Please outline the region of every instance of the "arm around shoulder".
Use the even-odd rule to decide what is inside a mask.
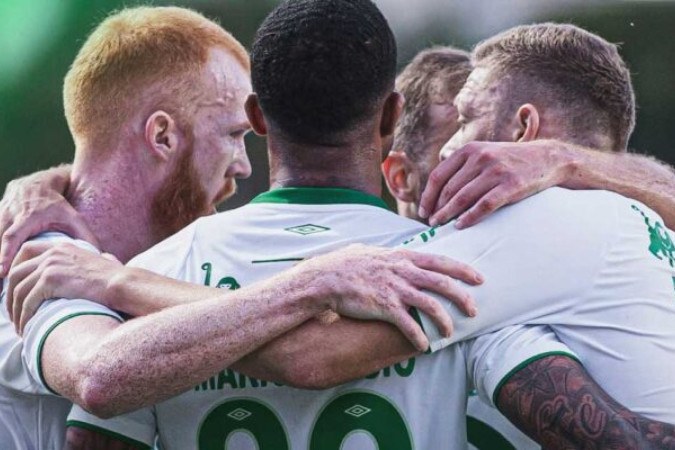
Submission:
[[[407,359],[419,353],[405,337],[393,325],[383,322],[354,320],[347,318],[341,318],[329,324],[317,319],[309,321],[243,358],[231,367],[236,370],[253,377],[277,382],[301,389],[325,389],[357,379],[362,378],[383,368]]]
[[[563,143],[558,143],[557,151],[569,162],[568,174],[561,186],[573,189],[602,189],[612,191],[629,198],[642,202],[660,214],[669,228],[675,228],[675,172],[672,167],[652,157],[633,153],[621,152],[603,152]]]

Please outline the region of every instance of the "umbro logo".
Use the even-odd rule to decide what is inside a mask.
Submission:
[[[284,230],[290,232],[302,235],[307,235],[319,233],[324,232],[330,230],[330,228],[312,224],[307,224],[286,228]]]

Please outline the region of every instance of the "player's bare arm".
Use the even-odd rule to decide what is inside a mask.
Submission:
[[[409,314],[396,310],[395,305],[399,303],[416,308],[435,318],[442,333],[449,336],[452,332],[452,323],[437,301],[418,290],[426,289],[442,295],[454,303],[467,315],[476,316],[477,310],[474,299],[461,288],[456,280],[475,285],[482,282],[482,277],[468,265],[444,257],[414,253],[409,251],[382,249],[360,245],[352,245],[343,250],[312,259],[296,268],[314,274],[319,284],[324,283],[326,287],[316,302],[327,302],[334,313],[358,319],[382,320],[395,324],[420,351],[428,347],[428,342],[420,328]],[[43,242],[28,242],[22,248],[9,275],[7,306],[20,334],[43,300],[54,298],[83,298],[92,299],[110,308],[133,316],[144,315],[170,307],[210,298],[224,292],[166,278],[142,269],[126,267],[110,256],[104,257],[68,244],[54,244]]]
[[[97,302],[111,309],[134,317],[147,315],[169,307],[206,299],[223,292],[199,285],[177,281],[140,268],[126,267],[113,256],[108,254],[100,255],[70,244],[56,245],[51,243],[34,241],[25,243],[16,259],[9,278],[11,287],[8,289],[7,306],[10,318],[14,321],[18,332],[21,334],[27,323],[45,300],[53,298],[86,298]]]
[[[117,439],[117,438],[102,434],[93,431],[75,427],[68,427],[66,437],[66,442],[63,450],[137,450],[137,446]]]
[[[413,346],[397,328],[386,322],[360,321],[344,317],[328,324],[319,320],[311,320],[249,354],[232,365],[232,369],[251,377],[276,381],[287,385],[305,389],[325,389],[359,379],[384,368],[418,355],[420,351]]]
[[[533,362],[513,375],[498,393],[497,405],[500,411],[517,426],[547,449],[585,448],[592,449],[614,448],[619,449],[675,449],[675,426],[648,419],[629,410],[618,403],[596,384],[580,364],[571,358],[560,356],[551,356]]]
[[[440,151],[448,157],[430,174],[427,186],[421,198],[420,211],[424,210],[423,217],[429,217],[432,224],[444,223],[458,216],[458,228],[471,226],[503,206],[513,203],[555,185],[572,189],[600,189],[609,190],[645,203],[661,215],[669,227],[675,226],[675,173],[671,167],[651,157],[625,152],[603,152],[559,141],[549,140],[538,140],[527,142],[472,142],[455,151]]]
[[[434,299],[419,292],[419,288],[434,289],[446,295],[457,289],[445,273],[462,273],[468,282],[475,282],[477,274],[466,266],[447,259],[401,251],[385,250],[356,245],[341,251],[308,260],[272,279],[237,291],[217,291],[198,287],[199,296],[210,295],[214,298],[189,305],[179,306],[120,325],[116,320],[101,316],[82,316],[67,321],[57,327],[46,341],[42,361],[46,382],[52,389],[97,413],[107,415],[154,403],[178,393],[244,356],[266,342],[326,310],[360,319],[377,319],[392,322],[419,350],[428,347],[428,339],[407,310],[411,305],[436,317],[441,333],[450,334],[452,325],[449,316]],[[160,284],[159,288],[141,284],[139,289],[153,291],[159,296],[181,294],[173,280]],[[8,291],[16,293],[26,279],[19,280],[11,271]],[[176,378],[175,367],[195,367],[198,358],[200,369]],[[47,279],[55,280],[48,270],[41,270]],[[69,352],[58,351],[67,347]]]
[[[0,205],[0,277],[5,276],[18,249],[28,238],[47,230],[60,231],[72,236],[85,240],[97,246],[98,241],[83,219],[64,197],[70,183],[70,165],[63,165],[43,171],[37,172],[10,182],[7,186]]]

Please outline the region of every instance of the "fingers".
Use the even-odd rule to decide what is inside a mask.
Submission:
[[[431,173],[421,197],[418,212],[421,218],[427,218],[435,209],[442,191],[448,182],[464,165],[467,159],[466,152],[459,151],[454,153],[447,159],[441,162]]]
[[[31,272],[35,271],[40,261],[33,258],[33,246],[26,245],[21,254],[22,261],[16,260],[14,262],[10,274],[7,278],[6,301],[6,305],[10,319],[10,320],[14,320],[14,315],[17,307],[15,304],[16,297],[15,292],[16,288]],[[34,245],[38,243],[30,243]]]
[[[469,265],[445,256],[439,255],[421,253],[405,250],[400,250],[401,256],[413,263],[417,268],[439,273],[454,278],[452,279],[460,280],[470,285],[477,285],[484,282],[484,278],[479,272]],[[414,282],[416,274],[411,272],[408,281]]]
[[[443,224],[474,206],[481,198],[498,184],[498,179],[488,176],[483,173],[479,174],[474,171],[461,171],[456,178],[458,185],[454,186],[455,178],[448,183],[453,183],[452,189],[458,188],[454,192],[448,191],[453,195],[450,197],[441,196],[436,210],[428,221],[433,226]]]
[[[30,223],[23,223],[20,220],[15,222],[2,234],[2,238],[0,240],[0,277],[5,277],[21,245],[37,232]]]
[[[404,303],[408,306],[413,307],[426,314],[434,323],[442,335],[446,337],[450,337],[454,329],[451,316],[443,307],[439,301],[427,293],[421,292],[417,290],[413,290],[402,298]]]
[[[456,282],[447,276],[441,275],[434,272],[425,271],[419,273],[415,279],[414,284],[418,289],[425,289],[440,295],[454,304],[465,314],[471,317],[475,317],[478,313],[476,303],[472,296]],[[437,306],[442,309],[442,307],[435,299],[429,308]]]
[[[484,195],[474,206],[470,208],[459,217],[455,223],[456,228],[461,229],[469,227],[479,222],[503,206],[520,200],[508,195],[503,188],[496,187]]]
[[[24,293],[17,293],[18,286],[32,273],[39,273],[39,266],[47,257],[47,251],[55,245],[47,242],[28,242],[21,247],[21,249],[12,263],[11,269],[7,278],[6,305],[10,319],[13,321],[16,319],[15,315],[20,308]]]
[[[27,323],[35,314],[38,309],[45,300],[42,287],[42,279],[37,272],[30,273],[17,288],[19,290],[15,298],[22,299],[20,308],[17,308],[17,312],[14,316],[13,322],[19,335],[23,335],[24,330]],[[19,302],[14,303],[18,304]]]
[[[429,342],[427,337],[420,326],[407,311],[399,310],[390,320],[391,323],[397,327],[400,331],[413,345],[418,351],[423,352],[427,350],[429,346]]]
[[[10,213],[4,200],[0,202],[0,237],[5,235],[6,231],[12,226],[13,222],[13,214]],[[0,240],[0,278],[5,276],[11,262],[12,261],[6,261],[7,258],[3,256],[4,246],[2,246],[2,242]]]
[[[12,309],[10,312],[10,318],[18,330],[21,314],[25,300],[40,278],[39,263],[32,260],[27,262],[20,267],[20,272],[13,272],[11,277],[13,284],[11,289],[12,301]],[[9,297],[10,291],[7,292]]]

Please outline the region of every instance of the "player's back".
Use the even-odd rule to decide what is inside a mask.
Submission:
[[[413,250],[443,254],[469,263],[485,276],[486,282],[481,286],[468,288],[478,301],[479,313],[475,319],[467,320],[457,313],[454,317],[456,333],[448,340],[431,339],[434,348],[511,324],[549,324],[560,339],[578,355],[589,372],[613,397],[635,411],[655,419],[675,424],[675,280],[675,249],[671,235],[657,215],[641,203],[605,191],[576,191],[554,188],[502,210],[478,225],[465,230],[457,230],[451,225],[435,230],[426,242],[417,239],[408,246]]]
[[[465,365],[461,352],[454,348],[442,354],[411,359],[344,386],[322,391],[306,391],[260,381],[226,369],[188,392],[155,406],[160,439],[166,449],[214,448],[246,449],[261,448],[287,449],[294,448],[359,450],[372,447],[376,441],[380,448],[459,448],[466,441],[463,417],[466,392]],[[393,245],[427,227],[384,210],[380,202],[371,197],[351,191],[321,189],[281,189],[263,195],[250,204],[237,210],[199,220],[172,242],[165,242],[133,262],[147,268],[161,264],[173,255],[175,269],[166,268],[165,274],[184,280],[232,289],[261,280],[289,267],[298,260],[329,251],[354,242],[382,245]],[[449,405],[442,414],[424,406],[436,403],[442,398]],[[326,195],[331,204],[317,204],[316,195]],[[183,258],[182,264],[175,264],[175,258]]]

